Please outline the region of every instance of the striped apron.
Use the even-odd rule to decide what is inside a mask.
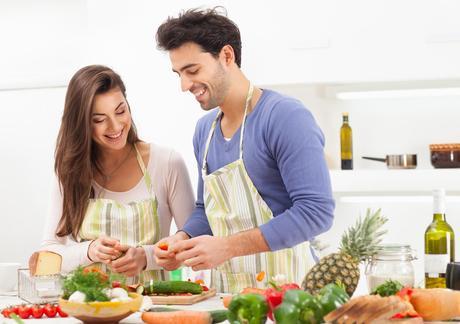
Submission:
[[[273,217],[273,213],[257,191],[245,168],[243,160],[243,137],[247,111],[253,92],[254,88],[251,84],[246,99],[245,110],[241,130],[239,152],[239,159],[224,166],[208,175],[206,160],[210,142],[218,120],[221,115],[221,110],[212,124],[206,143],[202,167],[202,174],[204,185],[204,202],[206,214],[214,236],[224,237],[255,228],[270,221]],[[314,264],[309,247],[309,242],[304,242],[294,247],[272,252],[267,252],[233,258],[212,270],[211,275],[212,285],[220,292],[237,293],[247,287],[254,287],[265,288],[268,280],[279,274],[285,275],[288,282],[295,282],[300,285],[310,267]],[[266,274],[264,281],[260,282],[256,281],[256,274],[264,270]],[[289,236],[289,231],[284,234]]]
[[[139,165],[143,174],[143,179],[148,189],[150,197],[140,201],[135,201],[125,204],[109,199],[102,198],[103,189],[96,199],[90,199],[81,229],[79,235],[82,240],[92,240],[97,239],[100,235],[105,235],[119,240],[121,244],[137,247],[144,245],[151,245],[159,241],[160,237],[160,228],[158,214],[158,204],[153,189],[150,175],[135,144],[134,145]],[[165,280],[165,273],[161,270],[144,271],[138,276],[131,277],[127,278],[127,284],[143,283],[151,279],[156,280]],[[97,263],[94,265],[108,272],[107,266],[101,263]]]

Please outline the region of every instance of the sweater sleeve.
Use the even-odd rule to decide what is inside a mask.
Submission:
[[[271,152],[277,163],[285,187],[292,202],[292,206],[279,214],[263,225],[259,227],[272,251],[294,246],[302,242],[313,239],[317,235],[327,230],[332,226],[334,205],[328,169],[326,164],[323,150],[324,144],[324,137],[310,112],[299,102],[295,100],[283,100],[278,103],[279,107],[275,107],[267,125],[266,134],[267,143]],[[287,114],[283,108],[285,104],[295,106]]]
[[[190,217],[187,221],[182,229],[185,232],[191,237],[195,237],[201,235],[213,235],[212,231],[209,224],[205,211],[203,199],[203,181],[201,172],[202,154],[200,151],[200,143],[204,142],[203,131],[203,124],[201,119],[201,123],[198,123],[195,132],[193,140],[194,150],[197,163],[198,173],[197,198],[195,203],[195,207]]]
[[[41,244],[40,250],[52,251],[62,256],[62,264],[61,271],[64,273],[68,273],[81,265],[85,266],[91,264],[92,262],[87,255],[88,248],[91,241],[76,242],[70,235],[65,237],[58,237],[56,234],[57,229],[62,213],[62,196],[57,178],[53,182],[48,211],[45,223],[43,238]]]

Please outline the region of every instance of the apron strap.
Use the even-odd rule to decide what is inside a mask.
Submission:
[[[136,143],[133,144],[136,151],[136,157],[140,168],[143,174],[143,178],[145,182],[150,195],[153,195],[152,182],[150,175],[146,167],[145,166],[142,156],[139,151],[137,147]]]
[[[245,102],[245,108],[241,127],[240,136],[239,155],[239,159],[243,158],[242,157],[243,151],[243,142],[245,123],[247,115],[247,111],[251,100],[252,100],[254,90],[254,86],[249,82],[249,87]],[[222,114],[222,112],[220,109],[211,126],[211,128],[207,138],[205,146],[205,150],[202,163],[202,175],[204,178],[207,174],[207,163],[206,161],[210,143],[216,127],[217,122]]]

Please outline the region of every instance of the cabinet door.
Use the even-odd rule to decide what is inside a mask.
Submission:
[[[460,2],[456,1],[355,1],[302,1],[286,0],[281,3],[273,1],[241,1],[229,2],[227,6],[229,17],[239,25],[243,40],[242,61],[243,69],[254,82],[262,84],[311,83],[326,82],[351,82],[409,80],[452,78],[460,78],[460,64],[456,64],[460,55],[460,22],[456,13],[460,12]]]

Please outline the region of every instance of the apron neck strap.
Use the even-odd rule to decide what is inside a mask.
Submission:
[[[250,82],[248,92],[246,96],[245,102],[245,106],[242,124],[240,134],[239,155],[239,159],[242,159],[243,149],[243,142],[245,123],[247,115],[248,108],[252,99],[254,90],[254,86]],[[211,128],[207,138],[205,146],[205,150],[202,163],[202,174],[203,176],[207,175],[207,163],[206,161],[210,143],[216,127],[216,124],[222,114],[220,109],[211,126]]]

